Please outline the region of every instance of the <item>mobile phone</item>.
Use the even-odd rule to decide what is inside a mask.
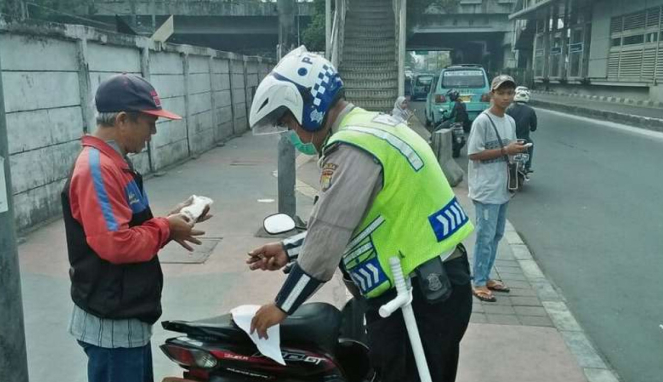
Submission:
[[[522,145],[526,143],[527,141],[524,139],[518,139],[516,140],[517,142],[518,143]]]

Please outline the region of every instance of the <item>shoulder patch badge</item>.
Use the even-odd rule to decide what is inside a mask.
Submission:
[[[327,163],[323,165],[320,181],[321,189],[322,193],[331,187],[333,175],[338,166],[333,163]]]

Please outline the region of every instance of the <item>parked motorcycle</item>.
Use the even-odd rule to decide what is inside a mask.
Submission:
[[[529,173],[526,168],[526,164],[529,159],[529,153],[519,153],[512,157],[511,161],[514,165],[510,167],[509,186],[509,190],[514,192],[522,190],[525,183],[530,180]]]
[[[178,364],[184,369],[183,378],[167,377],[162,382],[198,382],[202,381],[217,382],[258,381],[270,380],[284,382],[326,381],[333,382],[376,382],[375,374],[370,365],[367,346],[356,338],[349,338],[347,334],[354,333],[361,338],[365,333],[365,328],[355,329],[358,320],[352,318],[358,303],[352,298],[345,306],[342,312],[332,305],[325,303],[311,303],[303,305],[280,325],[281,351],[286,365],[282,365],[262,355],[247,334],[234,323],[230,313],[198,321],[162,321],[164,329],[184,335],[169,339],[160,347],[169,359]],[[265,219],[265,231],[271,234],[284,233],[296,227],[280,214],[281,221],[277,218]]]

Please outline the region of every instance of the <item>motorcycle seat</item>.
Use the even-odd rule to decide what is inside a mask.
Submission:
[[[285,344],[292,343],[312,343],[331,353],[334,349],[338,340],[341,322],[341,312],[335,307],[326,303],[311,303],[303,305],[282,323],[280,329],[281,342]],[[249,337],[233,322],[231,313],[219,316],[195,321],[162,321],[162,326],[166,330],[182,333],[195,337],[212,337],[218,340],[237,343],[250,341]]]

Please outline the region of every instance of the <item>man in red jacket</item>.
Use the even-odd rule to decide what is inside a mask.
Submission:
[[[161,315],[161,296],[163,277],[157,254],[171,239],[191,251],[188,243],[201,244],[196,237],[205,233],[192,228],[195,223],[178,213],[186,203],[181,203],[168,217],[154,217],[150,209],[142,178],[126,155],[141,152],[156,130],[157,118],[182,119],[177,115],[162,109],[158,94],[147,81],[135,75],[123,74],[112,77],[99,85],[95,98],[98,115],[96,132],[82,138],[82,149],[62,193],[62,202],[70,265],[71,293],[74,307],[68,331],[78,340],[88,357],[88,381],[93,382],[153,382],[150,341],[153,325]],[[209,217],[204,214],[200,221]]]

